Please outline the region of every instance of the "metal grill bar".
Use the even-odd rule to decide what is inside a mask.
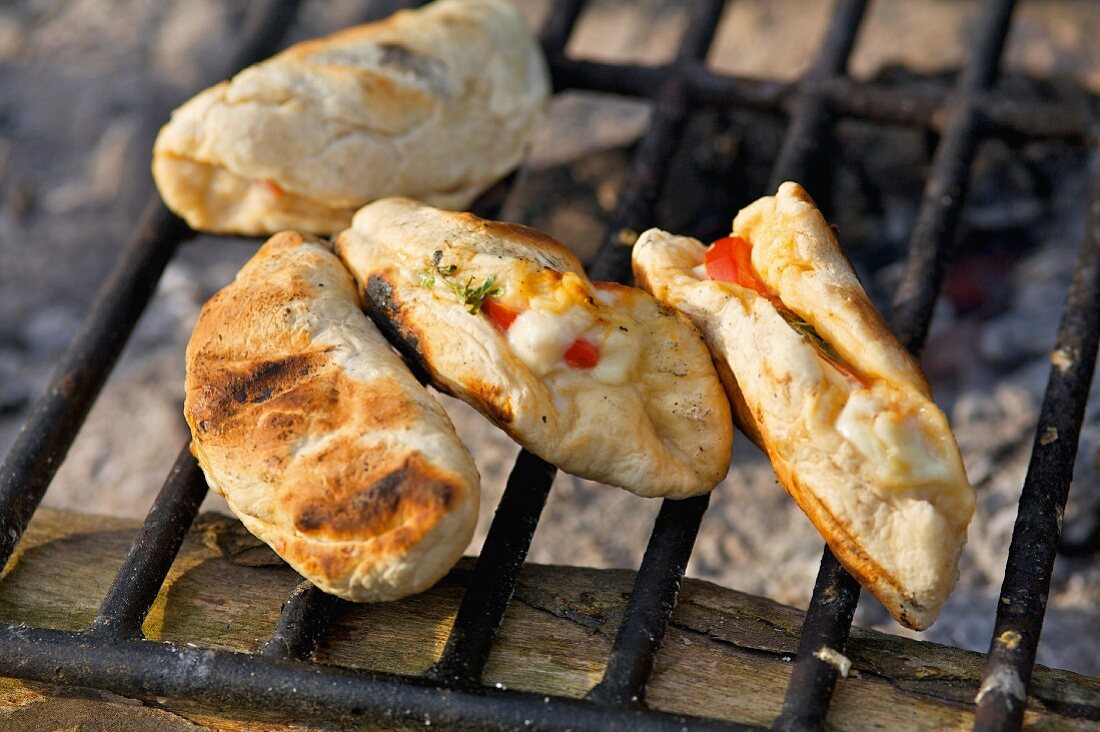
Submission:
[[[616,209],[611,218],[605,239],[590,270],[592,280],[611,281],[626,281],[630,275],[631,246],[639,231],[652,223],[653,211],[665,171],[681,135],[688,113],[686,83],[677,72],[657,93],[651,126],[640,142],[619,194]],[[696,0],[695,10],[683,38],[674,68],[704,58],[717,27],[724,3],[705,0]]]
[[[88,316],[71,344],[62,357],[46,391],[37,401],[0,469],[0,568],[8,560],[48,487],[156,286],[159,277],[179,242],[190,233],[186,226],[159,203],[159,199],[150,204],[142,218],[137,233],[123,252],[114,271],[101,290]]]
[[[556,468],[523,449],[519,454],[496,512],[440,659],[426,674],[441,683],[461,688],[475,686],[479,683],[494,640],[502,622],[556,473]],[[560,57],[583,8],[582,0],[565,0],[553,6],[540,34],[540,42],[548,58]]]
[[[709,498],[708,494],[680,501],[665,500],[658,515],[602,680],[588,693],[587,698],[599,703],[629,706],[644,705],[645,690],[677,600],[679,590]]]
[[[1012,138],[1040,138],[1084,142],[1090,134],[1090,107],[1097,104],[1096,99],[1080,104],[1054,103],[1031,99],[1025,100],[1014,94],[991,90],[974,93],[972,102],[986,123],[985,135]],[[834,80],[833,100],[839,115],[921,128],[932,131],[943,131],[949,123],[941,112],[948,106],[952,90],[945,88],[928,89],[925,85],[905,85],[895,88],[844,80]]]
[[[979,19],[978,33],[949,110],[945,135],[937,147],[916,226],[911,238],[909,254],[894,305],[892,326],[901,343],[917,354],[923,345],[942,279],[948,241],[952,236],[967,184],[970,166],[982,132],[973,95],[990,87],[995,79],[1015,3],[1011,0],[987,0]],[[859,587],[826,547],[803,631],[798,657],[777,727],[784,729],[822,728],[837,673],[832,667],[811,655],[822,647],[844,650],[860,592]]]
[[[846,644],[859,590],[858,584],[839,564],[826,546],[802,631],[799,648],[780,714],[774,724],[775,729],[796,730],[822,727],[836,681],[836,670],[813,655],[823,646],[842,650]],[[812,87],[797,104],[774,169],[770,187],[773,191],[785,180],[805,181],[813,163],[817,161],[830,136],[835,113],[827,97]],[[846,74],[847,64],[866,10],[866,0],[839,0],[825,38],[806,79],[811,82],[825,81]]]
[[[48,683],[92,687],[143,698],[170,697],[194,699],[220,706],[242,706],[264,713],[362,723],[365,718],[405,724],[471,725],[483,730],[510,730],[528,728],[548,730],[654,730],[676,732],[683,730],[749,730],[742,725],[660,712],[604,707],[574,699],[484,688],[471,692],[437,688],[412,677],[355,672],[351,670],[292,661],[275,661],[256,655],[199,649],[148,641],[96,642],[74,633],[0,624],[0,667],[22,678]]]
[[[588,698],[604,704],[642,705],[645,689],[677,599],[680,586],[710,495],[679,501],[663,500],[602,680],[588,693]],[[660,185],[689,114],[682,74],[672,76],[658,92],[653,121],[637,147],[605,240],[592,269],[592,278],[625,281],[630,278],[630,249],[623,244],[632,244],[637,232],[651,224]],[[705,59],[725,5],[724,0],[696,0],[673,68],[682,69],[691,63]]]
[[[808,85],[800,88],[786,135],[775,166],[769,188],[773,192],[784,181],[791,180],[803,182],[809,179],[811,170],[820,160],[824,141],[829,137],[835,117],[829,96],[818,86]],[[816,57],[804,78],[809,82],[820,81],[843,75],[867,6],[866,0],[839,0],[824,39]]]
[[[1100,342],[1100,175],[1094,180],[1086,232],[1075,265],[1052,359],[1053,366],[1046,389],[1028,471],[1024,483],[1010,547],[986,669],[977,700],[977,713],[974,729],[984,732],[1020,729],[1042,625],[1082,423]]]
[[[110,639],[129,639],[142,637],[141,626],[156,597],[207,492],[207,484],[200,468],[190,452],[188,443],[183,447],[112,584],[93,622],[87,630],[88,635]]]
[[[690,103],[715,107],[734,107],[769,112],[783,112],[800,91],[822,94],[828,98],[837,116],[941,131],[947,127],[943,111],[953,91],[938,81],[907,82],[888,85],[842,77],[790,82],[715,73],[699,63],[685,65],[683,72]],[[1087,94],[1081,103],[1063,103],[1021,98],[1017,95],[990,90],[973,95],[973,104],[986,120],[990,136],[1059,139],[1078,142],[1086,142],[1091,122],[1090,109],[1100,106],[1100,98]],[[654,66],[635,64],[612,65],[579,59],[561,59],[554,62],[555,87],[559,89],[582,89],[645,97],[664,84],[676,71],[672,65]]]
[[[946,131],[935,152],[930,176],[925,188],[917,222],[911,237],[908,255],[893,306],[892,328],[906,347],[916,355],[923,346],[946,266],[946,257],[969,182],[969,171],[982,134],[982,120],[973,101],[974,93],[990,88],[995,80],[1015,0],[987,0],[978,23],[979,32],[966,67],[947,110],[948,121]]]
[[[541,29],[539,36],[540,43],[547,58],[554,64],[562,59],[568,40],[584,6],[583,0],[558,0],[553,6]]]
[[[0,569],[5,565],[47,489],[152,294],[163,271],[181,241],[193,235],[188,227],[165,208],[154,192],[130,242],[121,254],[118,264],[101,289],[77,335],[60,360],[47,390],[36,402],[29,417],[0,468]],[[233,71],[273,54],[294,17],[299,0],[265,0],[252,6],[246,38],[228,67]]]
[[[321,591],[308,581],[302,580],[284,604],[275,630],[261,648],[262,655],[275,660],[306,660],[311,656],[328,627],[337,609],[343,603],[340,599]]]
[[[519,454],[476,564],[473,575],[464,595],[441,658],[428,675],[448,685],[463,687],[479,684],[494,639],[502,622],[556,472],[556,467],[523,449]]]
[[[553,466],[521,451],[441,658],[425,680],[299,663],[311,655],[340,602],[303,581],[288,600],[261,656],[197,650],[134,640],[206,491],[200,471],[185,449],[168,477],[92,626],[83,635],[0,625],[0,667],[7,673],[48,682],[77,683],[129,694],[223,701],[326,718],[478,723],[485,728],[510,728],[531,724],[544,728],[658,729],[747,727],[630,708],[642,699],[709,498],[665,502],[658,517],[603,679],[588,695],[593,702],[484,689],[478,685],[555,474]],[[665,66],[610,65],[564,58],[564,51],[584,0],[555,3],[540,36],[558,88],[587,88],[656,98],[653,124],[640,143],[592,274],[594,279],[626,280],[633,233],[649,225],[661,182],[692,104],[732,105],[771,111],[792,110],[790,127],[775,170],[776,183],[789,178],[805,181],[835,119],[843,115],[945,131],[933,162],[893,321],[904,343],[914,352],[923,343],[974,152],[981,135],[1086,139],[1090,123],[1090,106],[1024,101],[991,90],[1014,5],[1010,0],[987,1],[967,66],[950,94],[938,84],[877,85],[853,81],[843,75],[867,0],[841,0],[813,67],[797,84],[714,74],[703,62],[724,4],[721,0],[696,0],[676,61]],[[1016,526],[978,718],[979,730],[1017,727],[1023,710],[1010,692],[1027,691],[1100,331],[1100,181],[1060,331],[1059,346],[1069,365],[1052,372]],[[179,242],[192,233],[158,204],[153,204],[0,470],[0,567],[10,555]],[[836,672],[811,656],[821,644],[843,649],[860,589],[826,549],[778,728],[823,726]],[[270,54],[292,18],[297,1],[268,0],[258,5],[235,67]],[[460,688],[438,689],[430,681]]]
[[[803,625],[798,651],[780,714],[772,729],[794,732],[798,730],[824,729],[824,722],[837,679],[837,670],[814,655],[822,648],[831,648],[842,652],[847,643],[861,588],[854,579],[838,562],[826,545],[822,558],[811,599]]]

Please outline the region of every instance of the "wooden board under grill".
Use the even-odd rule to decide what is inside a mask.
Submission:
[[[646,696],[652,708],[768,725],[778,713],[804,613],[773,602],[691,579],[686,580]],[[548,694],[580,697],[600,679],[634,577],[630,571],[526,565],[485,673],[485,683]],[[147,638],[239,651],[256,651],[276,625],[282,603],[300,579],[235,520],[213,513],[198,517],[145,624]],[[854,628],[848,654],[858,675],[840,681],[828,721],[839,729],[968,729],[984,659],[983,655]],[[76,631],[90,622],[137,530],[136,522],[47,509],[40,509],[0,583],[0,620]],[[441,651],[474,561],[466,558],[434,589],[401,602],[341,607],[314,658],[321,662],[409,674],[424,672]],[[166,732],[207,728],[230,730],[288,729],[292,726],[242,710],[223,710],[168,700],[152,705],[101,692],[0,679],[0,730],[75,729],[91,718],[106,728]],[[1026,724],[1037,729],[1094,729],[1100,721],[1100,679],[1037,667]]]

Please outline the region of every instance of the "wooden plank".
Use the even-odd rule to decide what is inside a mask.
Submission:
[[[802,611],[689,578],[685,585],[649,688],[648,701],[653,708],[768,725],[778,713],[802,619]],[[580,697],[600,678],[634,578],[631,571],[529,565],[524,571],[485,672],[485,682],[535,692]],[[208,513],[197,520],[144,627],[147,637],[239,651],[255,651],[275,626],[280,607],[299,577],[232,519]],[[828,722],[837,729],[969,729],[984,659],[983,655],[855,628],[849,652],[856,673],[840,682]],[[42,508],[0,581],[0,620],[74,630],[90,622],[135,533],[136,523]],[[400,602],[371,605],[342,605],[315,658],[323,662],[409,674],[421,673],[438,658],[473,565],[467,558],[432,590]],[[224,730],[301,729],[301,725],[281,724],[244,710],[217,710],[166,699],[151,706],[104,693],[0,679],[0,729],[59,729],[91,713],[133,730],[219,729]],[[1036,671],[1026,724],[1036,730],[1086,730],[1100,725],[1100,680],[1040,667]]]

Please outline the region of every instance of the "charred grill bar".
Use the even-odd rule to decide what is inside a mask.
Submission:
[[[837,675],[837,670],[814,655],[823,647],[841,650],[846,645],[860,590],[859,585],[839,564],[826,546],[802,631],[799,647],[779,718],[775,722],[776,729],[797,730],[823,726]],[[775,189],[785,180],[806,180],[831,134],[835,112],[828,97],[818,88],[811,88],[797,101],[772,177],[770,188]],[[807,81],[824,81],[844,75],[866,7],[866,0],[840,0],[817,58],[806,76]]]
[[[87,634],[107,640],[142,638],[142,624],[160,589],[207,492],[207,484],[200,468],[190,452],[189,445],[184,445],[114,580]]]
[[[492,523],[439,662],[432,668],[432,675],[442,683],[460,687],[478,685],[493,641],[502,621],[555,475],[557,468],[523,449],[518,457]]]
[[[670,618],[703,515],[709,503],[709,494],[678,501],[664,500],[655,524],[602,680],[586,696],[602,704],[635,706],[643,704],[644,692]],[[640,231],[651,225],[660,185],[685,124],[689,110],[683,78],[673,75],[657,92],[652,124],[638,145],[604,241],[591,270],[595,280],[629,281],[630,275],[630,245]],[[691,62],[704,60],[717,28],[724,5],[723,0],[700,0],[695,6],[677,57],[676,66],[683,69]]]
[[[508,481],[474,570],[474,575],[464,595],[441,657],[429,673],[442,684],[463,687],[478,685],[494,639],[502,622],[556,473],[557,469],[526,450],[521,450]],[[583,8],[581,0],[566,0],[553,7],[540,35],[540,41],[548,57],[561,56]]]
[[[28,419],[0,468],[0,566],[6,563],[55,474],[137,322],[153,294],[160,277],[180,243],[195,235],[183,221],[169,212],[154,193],[126,249],[92,305],[92,310],[63,356],[45,393],[37,400]],[[277,50],[294,17],[298,1],[265,0],[252,6],[247,37],[229,66],[233,71],[269,56]]]
[[[979,696],[975,729],[985,732],[1020,728],[1044,615],[1081,428],[1100,341],[1100,180],[1095,180],[1089,207],[1087,230],[1081,245],[1063,313],[1049,377],[1013,533],[987,665]]]
[[[740,725],[647,710],[644,694],[706,506],[708,497],[663,502],[603,678],[582,700],[484,688],[480,677],[513,592],[555,473],[555,468],[524,450],[517,460],[440,660],[422,679],[321,666],[307,662],[341,603],[303,581],[284,605],[276,629],[257,655],[187,648],[141,640],[141,626],[207,490],[202,473],[184,446],[91,626],[81,634],[0,624],[0,675],[94,687],[137,696],[197,699],[324,718],[423,721],[505,729],[527,726],[548,729],[739,729]],[[628,280],[630,241],[652,222],[652,212],[688,113],[697,106],[714,105],[789,112],[791,120],[772,178],[806,180],[823,171],[817,156],[840,116],[913,126],[941,133],[891,320],[903,343],[916,353],[923,345],[977,146],[984,136],[1087,140],[1093,119],[1089,107],[1017,100],[993,88],[1014,5],[1011,0],[989,0],[982,11],[967,66],[953,89],[864,83],[845,76],[867,1],[840,0],[811,70],[797,83],[732,77],[708,71],[705,58],[725,5],[724,0],[692,0],[690,21],[675,61],[667,66],[612,65],[566,58],[564,48],[585,5],[584,0],[561,0],[551,10],[540,37],[558,89],[579,88],[648,97],[656,103],[651,127],[639,143],[601,251],[591,269],[594,279]],[[1009,556],[997,623],[977,709],[976,729],[1015,730],[1021,722],[1100,334],[1100,180],[1067,302]],[[155,200],[0,469],[0,565],[6,563],[179,243],[194,234]],[[860,589],[826,549],[777,728],[822,728],[837,673],[812,655],[823,645],[843,651]],[[293,18],[296,2],[270,0],[252,6],[249,36],[237,55],[234,69],[272,54]]]
[[[338,606],[345,601],[319,590],[308,581],[302,580],[282,607],[276,628],[260,650],[266,657],[276,660],[307,660],[316,648]]]
[[[916,355],[922,349],[946,265],[946,256],[965,193],[970,166],[980,139],[980,121],[972,96],[989,88],[995,79],[1013,7],[1013,0],[989,0],[984,6],[975,45],[949,106],[946,130],[937,147],[895,302],[891,326],[903,345]],[[822,648],[841,650],[845,646],[861,589],[826,547],[803,631],[798,657],[785,700],[784,709],[777,726],[784,729],[802,729],[822,724],[837,674],[836,669],[813,655]],[[782,157],[779,173],[771,184],[775,187],[791,173],[809,172],[796,165],[782,171]],[[853,35],[857,30],[861,14],[853,8],[846,19]],[[804,160],[817,145],[807,145],[800,151]],[[843,64],[836,64],[834,74],[843,71]]]

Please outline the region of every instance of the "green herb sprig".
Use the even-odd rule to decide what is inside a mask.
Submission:
[[[835,350],[816,330],[813,325],[808,322],[803,318],[787,308],[778,308],[780,314],[791,328],[808,340],[831,359],[840,362],[844,361]]]
[[[496,274],[492,275],[475,288],[473,276],[469,277],[465,283],[458,282],[452,279],[458,268],[455,264],[442,265],[442,250],[437,250],[433,254],[431,263],[421,271],[420,286],[430,289],[434,286],[438,278],[457,295],[470,314],[478,314],[486,299],[501,294],[503,289],[494,286],[496,279]]]

